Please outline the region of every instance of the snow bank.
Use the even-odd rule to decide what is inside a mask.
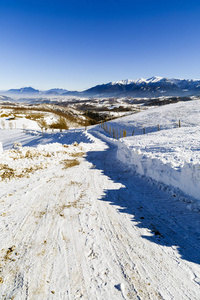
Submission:
[[[200,127],[192,128],[184,128],[168,130],[164,130],[157,133],[148,134],[143,136],[132,137],[121,139],[121,143],[118,144],[117,158],[124,163],[128,165],[134,165],[138,173],[149,177],[159,182],[178,188],[187,194],[199,200],[200,202],[200,186],[199,182],[200,178],[200,144],[199,137]]]
[[[3,147],[1,141],[0,144],[0,155],[3,151]]]

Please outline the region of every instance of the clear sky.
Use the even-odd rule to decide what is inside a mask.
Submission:
[[[123,79],[135,79],[140,77],[147,78],[155,75],[171,78],[200,78],[200,1],[153,0],[62,0],[0,0],[0,90],[28,86],[40,89],[45,89],[57,87],[72,90],[83,90],[95,85]]]

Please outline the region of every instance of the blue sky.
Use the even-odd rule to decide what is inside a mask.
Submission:
[[[45,89],[57,87],[73,90],[83,90],[94,85],[128,78],[135,79],[140,77],[147,78],[155,75],[167,77],[188,78],[200,78],[200,1],[191,1],[123,0],[81,0],[65,0],[0,0],[0,90],[11,88],[19,88],[25,86],[32,86],[39,89]]]

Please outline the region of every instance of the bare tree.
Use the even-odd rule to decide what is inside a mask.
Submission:
[[[23,131],[24,133],[26,128],[27,128],[26,124],[23,124]]]
[[[3,120],[1,120],[1,123],[2,129],[5,129],[5,121]]]
[[[47,128],[47,124],[45,120],[42,118],[36,122],[38,123],[38,124],[41,129],[42,133],[42,137],[44,134],[43,132],[44,128]]]
[[[13,123],[11,122],[9,122],[9,127],[11,131],[13,128]]]

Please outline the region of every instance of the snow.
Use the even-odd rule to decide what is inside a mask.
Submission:
[[[160,81],[164,78],[162,77],[154,76],[152,77],[147,79],[141,78],[134,80],[127,79],[114,82],[111,82],[112,85],[119,84],[128,85],[133,83],[137,84],[146,83],[155,83]]]
[[[126,79],[124,80],[117,81],[115,82],[111,82],[112,85],[119,84],[127,85],[133,83],[135,83],[135,80],[132,80]]]
[[[37,117],[37,115],[41,115],[40,119],[42,119],[47,123],[45,124],[50,125],[55,122],[56,123],[59,118],[59,117],[52,113],[46,112],[42,112],[31,110],[32,111],[27,111],[27,113],[19,112],[17,112],[17,116],[16,116],[14,111],[10,109],[1,109],[0,112],[0,129],[23,129],[40,130],[37,120],[39,120],[39,116],[38,119],[34,120],[29,119],[29,117],[34,117],[35,113]]]
[[[149,83],[155,83],[161,81],[163,78],[164,77],[154,76],[148,79],[146,79],[146,82]]]
[[[136,169],[139,174],[147,176],[155,180],[180,189],[187,194],[199,200],[199,204],[193,207],[200,210],[200,187],[199,183],[200,173],[200,147],[199,136],[200,128],[199,126],[195,128],[184,128],[160,131],[159,133],[153,133],[146,136],[129,137],[123,140],[121,144],[119,144],[118,154],[118,158],[126,164],[136,166]]]
[[[125,79],[114,82],[111,82],[112,85],[119,84],[128,85],[133,83],[137,84],[141,84],[145,83],[147,84],[156,83],[162,81],[163,79],[167,79],[167,80],[172,82],[173,83],[177,84],[180,80],[185,80],[189,82],[197,82],[200,80],[198,79],[179,79],[175,78],[169,79],[162,77],[158,76],[154,76],[146,79],[142,78],[140,78],[135,80]]]
[[[96,299],[100,300],[111,299],[178,299],[199,299],[200,274],[200,254],[199,239],[200,231],[199,188],[198,184],[200,168],[199,143],[199,101],[193,101],[155,108],[109,122],[114,127],[127,129],[128,137],[117,140],[110,137],[98,126],[91,126],[87,132],[82,129],[76,129],[60,132],[47,132],[43,134],[38,129],[0,129],[0,163],[0,293],[3,299],[64,299],[68,300],[79,299]],[[132,137],[132,129],[144,125],[147,132],[144,136],[140,130]],[[177,128],[177,121],[181,117],[181,128]],[[161,130],[157,131],[158,122]]]
[[[118,148],[117,156],[119,160],[128,165],[132,165],[136,167],[136,171],[140,174],[151,178],[155,180],[179,189],[190,196],[200,201],[200,187],[199,183],[200,173],[200,145],[199,141],[200,121],[200,100],[196,100],[188,102],[182,102],[152,109],[136,114],[124,117],[107,123],[108,128],[111,127],[118,131],[118,136],[120,136],[120,131],[126,129],[128,138],[121,138]],[[197,202],[192,209],[197,210],[200,206],[200,202]],[[180,119],[181,128],[177,127]],[[158,123],[160,130],[158,132]],[[145,128],[145,136],[143,133]],[[131,136],[134,131],[134,135]]]
[[[128,136],[131,136],[134,129],[134,135],[139,135],[143,134],[143,127],[146,133],[154,132],[158,132],[158,123],[160,130],[177,128],[180,120],[181,124],[181,127],[187,127],[198,126],[200,123],[200,100],[192,100],[194,101],[183,102],[179,102],[174,104],[170,104],[165,106],[158,107],[143,111],[139,113],[130,115],[122,118],[107,122],[108,125],[114,128],[119,131],[122,130],[126,130]]]

